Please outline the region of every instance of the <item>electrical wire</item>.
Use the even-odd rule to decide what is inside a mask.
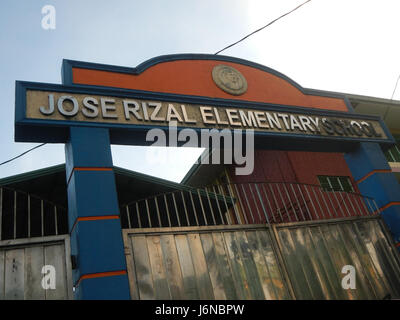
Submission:
[[[247,35],[241,39],[230,45],[229,45],[222,49],[216,52],[215,55],[216,55],[227,49],[232,47],[237,44],[243,41],[252,35],[264,29],[272,24],[277,21],[293,12],[301,7],[307,3],[311,1],[312,0],[307,0],[293,9],[270,22],[264,26],[258,29]],[[36,146],[26,151],[15,157],[1,163],[0,162],[0,166],[8,163],[19,158],[28,153],[32,151],[45,145],[47,143],[43,143],[41,144]],[[397,88],[397,84],[396,82],[396,86]]]
[[[41,144],[36,146],[26,151],[15,157],[1,163],[0,162],[0,166],[10,162],[21,157],[22,156],[36,149],[45,145],[47,143],[43,143]]]
[[[230,45],[229,45],[222,49],[216,52],[214,55],[216,55],[227,49],[232,47],[237,44],[243,41],[252,35],[264,29],[272,24],[277,21],[293,12],[301,7],[307,3],[311,1],[312,0],[307,0],[290,11],[282,15],[270,22],[264,26],[256,30],[237,41]]]
[[[399,75],[396,82],[392,95],[390,100],[393,100],[394,95],[397,88],[398,83],[400,78],[400,75]]]

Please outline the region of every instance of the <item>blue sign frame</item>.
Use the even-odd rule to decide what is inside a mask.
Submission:
[[[379,121],[388,139],[364,138],[337,136],[326,136],[309,134],[274,132],[263,132],[255,131],[255,143],[258,148],[276,148],[285,150],[308,150],[312,148],[321,148],[327,151],[346,151],[357,143],[362,142],[375,142],[381,144],[385,148],[390,147],[395,141],[390,132],[380,117],[376,116],[355,114],[355,113],[313,109],[309,108],[245,101],[174,94],[123,89],[81,85],[74,85],[70,86],[54,84],[16,81],[15,137],[15,141],[22,142],[41,142],[66,143],[69,138],[69,126],[106,128],[110,130],[110,144],[135,145],[149,145],[145,138],[147,131],[153,128],[167,129],[169,127],[156,125],[135,125],[112,123],[65,120],[30,119],[26,117],[26,90],[46,91],[93,95],[111,96],[134,99],[152,100],[223,107],[251,108],[266,111],[272,111],[287,112],[295,114],[304,114],[333,117],[344,117],[350,119]],[[188,127],[181,126],[178,131]],[[193,128],[198,132],[201,128]]]

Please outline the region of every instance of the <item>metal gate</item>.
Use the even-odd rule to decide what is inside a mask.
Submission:
[[[400,265],[397,253],[384,229],[380,216],[315,222],[303,222],[268,226],[264,225],[215,226],[139,229],[125,229],[124,234],[128,271],[132,299],[311,299],[382,299],[388,296],[395,297],[400,296]],[[344,289],[341,284],[343,279],[342,268],[347,265],[354,266],[356,289]]]
[[[400,297],[400,263],[399,254],[373,200],[354,193],[327,191],[317,186],[284,183],[221,184],[203,189],[187,189],[140,200],[121,207],[123,230],[131,295],[133,299],[382,299],[386,297]],[[347,274],[345,266],[354,267],[354,289],[341,286]]]
[[[290,297],[287,285],[282,274],[276,257],[275,246],[272,241],[269,231],[263,226],[250,226],[234,226],[230,229],[215,227],[206,227],[192,228],[188,227],[155,229],[149,230],[124,230],[125,242],[129,253],[127,259],[132,299],[285,299]]]
[[[72,299],[72,288],[71,265],[70,260],[65,258],[70,256],[69,235],[63,235],[61,236],[53,236],[0,241],[0,299],[13,300],[33,299],[37,300],[62,299]],[[42,285],[42,279],[51,272],[46,271],[42,273],[43,266],[50,266],[54,267],[55,275],[54,282],[55,288],[48,287],[46,290]]]
[[[274,226],[275,234],[283,260],[283,265],[292,286],[295,299],[382,299],[390,297],[400,297],[400,263],[398,251],[394,246],[390,235],[386,230],[383,222],[380,216],[374,216],[322,221],[316,221],[294,224],[284,224]],[[348,272],[343,271],[344,266],[354,267],[355,275],[354,283],[356,288],[343,289],[342,281]]]

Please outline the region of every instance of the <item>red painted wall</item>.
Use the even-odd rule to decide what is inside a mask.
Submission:
[[[305,187],[304,185],[319,185],[317,175],[342,176],[347,176],[351,179],[354,190],[358,193],[356,184],[344,159],[343,154],[339,153],[280,151],[257,150],[255,154],[254,173],[248,176],[235,176],[233,165],[228,170],[232,183],[244,183],[237,187],[239,191],[238,195],[242,201],[248,220],[254,223],[266,223],[265,213],[269,216],[269,221],[276,222],[289,222],[315,219],[336,218],[359,215],[363,205],[357,196],[344,193],[323,192],[319,187]],[[276,182],[268,186],[263,184],[258,187],[261,191],[255,196],[257,190],[253,182]],[[299,183],[303,185],[293,185],[280,184],[282,182]],[[263,206],[257,198],[262,197]],[[279,211],[287,214],[276,215]],[[294,206],[298,209],[291,210]]]
[[[254,170],[252,175],[245,176],[236,176],[234,172],[234,165],[229,168],[230,177],[232,182],[242,183],[249,182],[294,182],[319,185],[317,175],[344,176],[349,176],[352,181],[354,189],[357,190],[357,186],[352,178],[351,173],[344,159],[343,154],[339,153],[314,152],[292,151],[255,150]]]
[[[286,80],[271,73],[252,67],[237,63],[223,62],[216,60],[178,60],[164,62],[154,65],[137,75],[107,71],[77,68],[73,68],[73,84],[93,85],[131,89],[209,97],[271,103],[292,106],[341,111],[348,112],[344,99],[302,93],[299,89]],[[241,72],[248,82],[248,90],[240,96],[233,96],[223,91],[214,84],[211,74],[213,67],[222,63],[235,68]]]
[[[351,172],[346,163],[343,154],[339,153],[313,152],[288,152],[288,157],[295,173],[297,182],[308,184],[320,184],[317,177],[318,175],[341,176],[348,176],[352,179],[353,187],[356,191],[357,186],[352,178]]]

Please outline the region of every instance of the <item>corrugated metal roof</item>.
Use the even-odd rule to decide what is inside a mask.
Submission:
[[[0,179],[0,186],[11,188],[15,190],[32,194],[37,196],[42,199],[47,200],[59,205],[67,207],[67,188],[65,168],[65,164],[61,164],[55,166],[28,172]],[[141,173],[118,167],[114,167],[117,188],[120,206],[125,203],[134,201],[141,198],[176,190],[185,190],[190,189],[190,187],[177,183]]]

